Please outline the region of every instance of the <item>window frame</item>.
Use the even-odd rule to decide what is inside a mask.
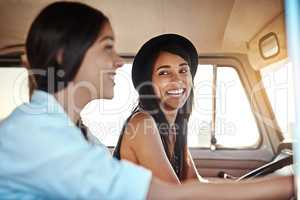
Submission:
[[[238,150],[255,149],[259,149],[262,144],[262,135],[261,130],[257,121],[257,117],[255,115],[253,111],[253,107],[250,102],[250,98],[249,93],[246,89],[246,85],[245,81],[250,81],[248,80],[243,80],[241,74],[246,72],[241,72],[239,68],[234,65],[219,64],[205,63],[210,65],[218,71],[218,68],[226,67],[227,68],[232,68],[237,74],[240,82],[245,92],[246,97],[248,101],[249,105],[251,109],[251,112],[254,118],[255,122],[257,126],[258,134],[258,139],[256,143],[255,144],[243,147],[227,147],[217,143],[216,145],[212,144],[212,141],[210,141],[210,145],[208,146],[215,146],[217,150],[223,150],[221,149],[232,150]],[[211,149],[213,152],[215,148],[203,147],[190,147],[188,148],[197,149]],[[213,113],[216,113],[216,107],[214,106],[213,105],[214,109]],[[201,62],[201,57],[199,57],[199,64],[203,64]],[[211,136],[215,136],[216,135],[211,132]],[[212,122],[215,117],[216,116],[212,116]],[[218,77],[214,77],[217,79],[215,80],[212,81],[217,81]],[[215,129],[215,127],[212,127],[212,129]],[[217,83],[213,83],[213,85],[215,84]],[[218,140],[216,136],[217,142]],[[212,97],[215,98],[215,96]]]
[[[254,96],[252,104],[250,100],[251,89],[254,84],[261,81],[260,73],[253,69],[249,69],[251,66],[248,59],[246,55],[240,54],[218,54],[216,55],[209,55],[199,56],[199,64],[213,65],[217,65],[217,67],[230,67],[234,68],[237,72],[239,76],[242,85],[245,91],[248,101],[250,104],[251,110],[258,128],[259,136],[259,141],[255,147],[239,148],[230,148],[218,147],[215,151],[240,150],[244,151],[249,150],[257,150],[263,148],[264,145],[270,146],[273,153],[277,151],[277,147],[280,143],[281,139],[280,133],[276,132],[274,135],[274,130],[269,127],[254,114],[254,110],[257,110],[257,112],[267,114],[267,118],[273,115],[272,108],[268,99],[265,98],[267,94],[265,92],[264,88],[258,98],[255,94]],[[190,149],[199,150],[210,150],[210,148],[204,147],[190,147]],[[276,121],[272,120],[272,125],[275,127],[279,127]],[[250,73],[252,77],[250,81],[249,73]],[[272,137],[270,136],[272,133]],[[253,83],[251,82],[256,81]]]
[[[233,65],[232,66],[222,65],[216,65],[217,70],[219,68],[225,67],[223,68],[232,68],[237,74],[240,82],[243,88],[248,102],[250,107],[251,113],[253,115],[257,130],[258,130],[258,139],[255,144],[244,147],[236,148],[231,148],[234,149],[258,149],[262,142],[262,137],[260,128],[254,113],[253,111],[253,107],[251,104],[251,98],[249,94],[249,91],[246,90],[246,85],[247,83],[244,81],[248,81],[248,85],[249,83],[250,85],[250,80],[246,78],[248,77],[245,74],[245,78],[248,80],[243,80],[242,77],[243,75],[239,68]],[[225,148],[227,149],[231,147],[229,147],[223,146],[219,146],[219,148]],[[217,110],[213,111],[216,112],[216,111]]]

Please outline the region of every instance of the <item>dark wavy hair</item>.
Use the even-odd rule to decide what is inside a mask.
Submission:
[[[73,80],[78,71],[86,52],[98,38],[105,23],[109,22],[108,18],[100,11],[81,3],[75,2],[58,2],[51,4],[42,10],[32,23],[26,41],[26,51],[30,67],[34,76],[36,84],[36,88],[50,93],[54,93],[67,86],[69,82]],[[61,60],[57,61],[59,56],[61,56]]]

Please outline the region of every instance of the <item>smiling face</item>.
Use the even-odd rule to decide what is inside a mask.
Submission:
[[[188,63],[181,57],[175,54],[170,53],[166,52],[161,52],[158,56],[154,64],[153,69],[152,78],[153,86],[155,94],[159,99],[161,103],[164,107],[164,109],[173,110],[177,110],[183,106],[187,100],[189,96],[192,86],[192,77]]]
[[[123,65],[123,61],[116,52],[114,45],[115,41],[113,31],[109,23],[105,23],[101,31],[100,35],[94,44],[87,50],[79,70],[74,79],[74,82],[81,85],[77,87],[83,87],[87,89],[93,99],[97,98],[104,99],[110,99],[113,97],[114,93],[113,89],[115,84],[114,79],[116,73],[116,69]]]

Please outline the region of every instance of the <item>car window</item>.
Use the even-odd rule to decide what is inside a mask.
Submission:
[[[0,70],[0,81],[1,79],[0,89],[1,93],[0,94],[0,120],[1,120],[8,116],[16,107],[24,102],[28,102],[29,100],[29,90],[28,73],[26,69],[25,68],[17,67],[1,67]]]
[[[245,148],[255,146],[259,141],[259,131],[246,94],[237,72],[233,67],[216,67],[216,83],[213,82],[214,71],[214,65],[207,65],[205,66],[199,66],[195,79],[195,99],[194,107],[189,126],[189,147],[211,147],[212,132],[214,132],[216,145],[226,148]],[[215,106],[213,106],[214,98],[215,96]]]

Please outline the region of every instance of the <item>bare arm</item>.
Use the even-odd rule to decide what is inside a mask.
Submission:
[[[294,188],[292,175],[287,177],[273,177],[265,179],[256,179],[256,180],[240,182],[222,183],[217,184],[213,183],[200,183],[196,181],[191,181],[181,185],[169,185],[158,180],[153,178],[151,183],[147,199],[159,199],[166,200],[170,199],[181,200],[181,199],[188,200],[192,199],[215,200],[241,200],[239,199],[248,200],[287,200],[292,197]]]
[[[202,182],[208,182],[208,181],[201,177],[199,173],[198,172],[192,157],[190,152],[188,148],[187,149],[187,158],[186,162],[187,168],[187,180],[190,179],[197,179]]]
[[[138,113],[132,117],[128,124],[128,128],[126,128],[124,136],[124,140],[122,142],[122,148],[132,149],[131,150],[134,154],[138,164],[152,171],[152,175],[166,182],[179,184],[180,182],[168,159],[166,154],[158,131],[156,125],[154,121],[150,115],[146,113]],[[130,158],[122,154],[122,158],[132,161]],[[122,150],[121,148],[121,153],[123,153]]]

